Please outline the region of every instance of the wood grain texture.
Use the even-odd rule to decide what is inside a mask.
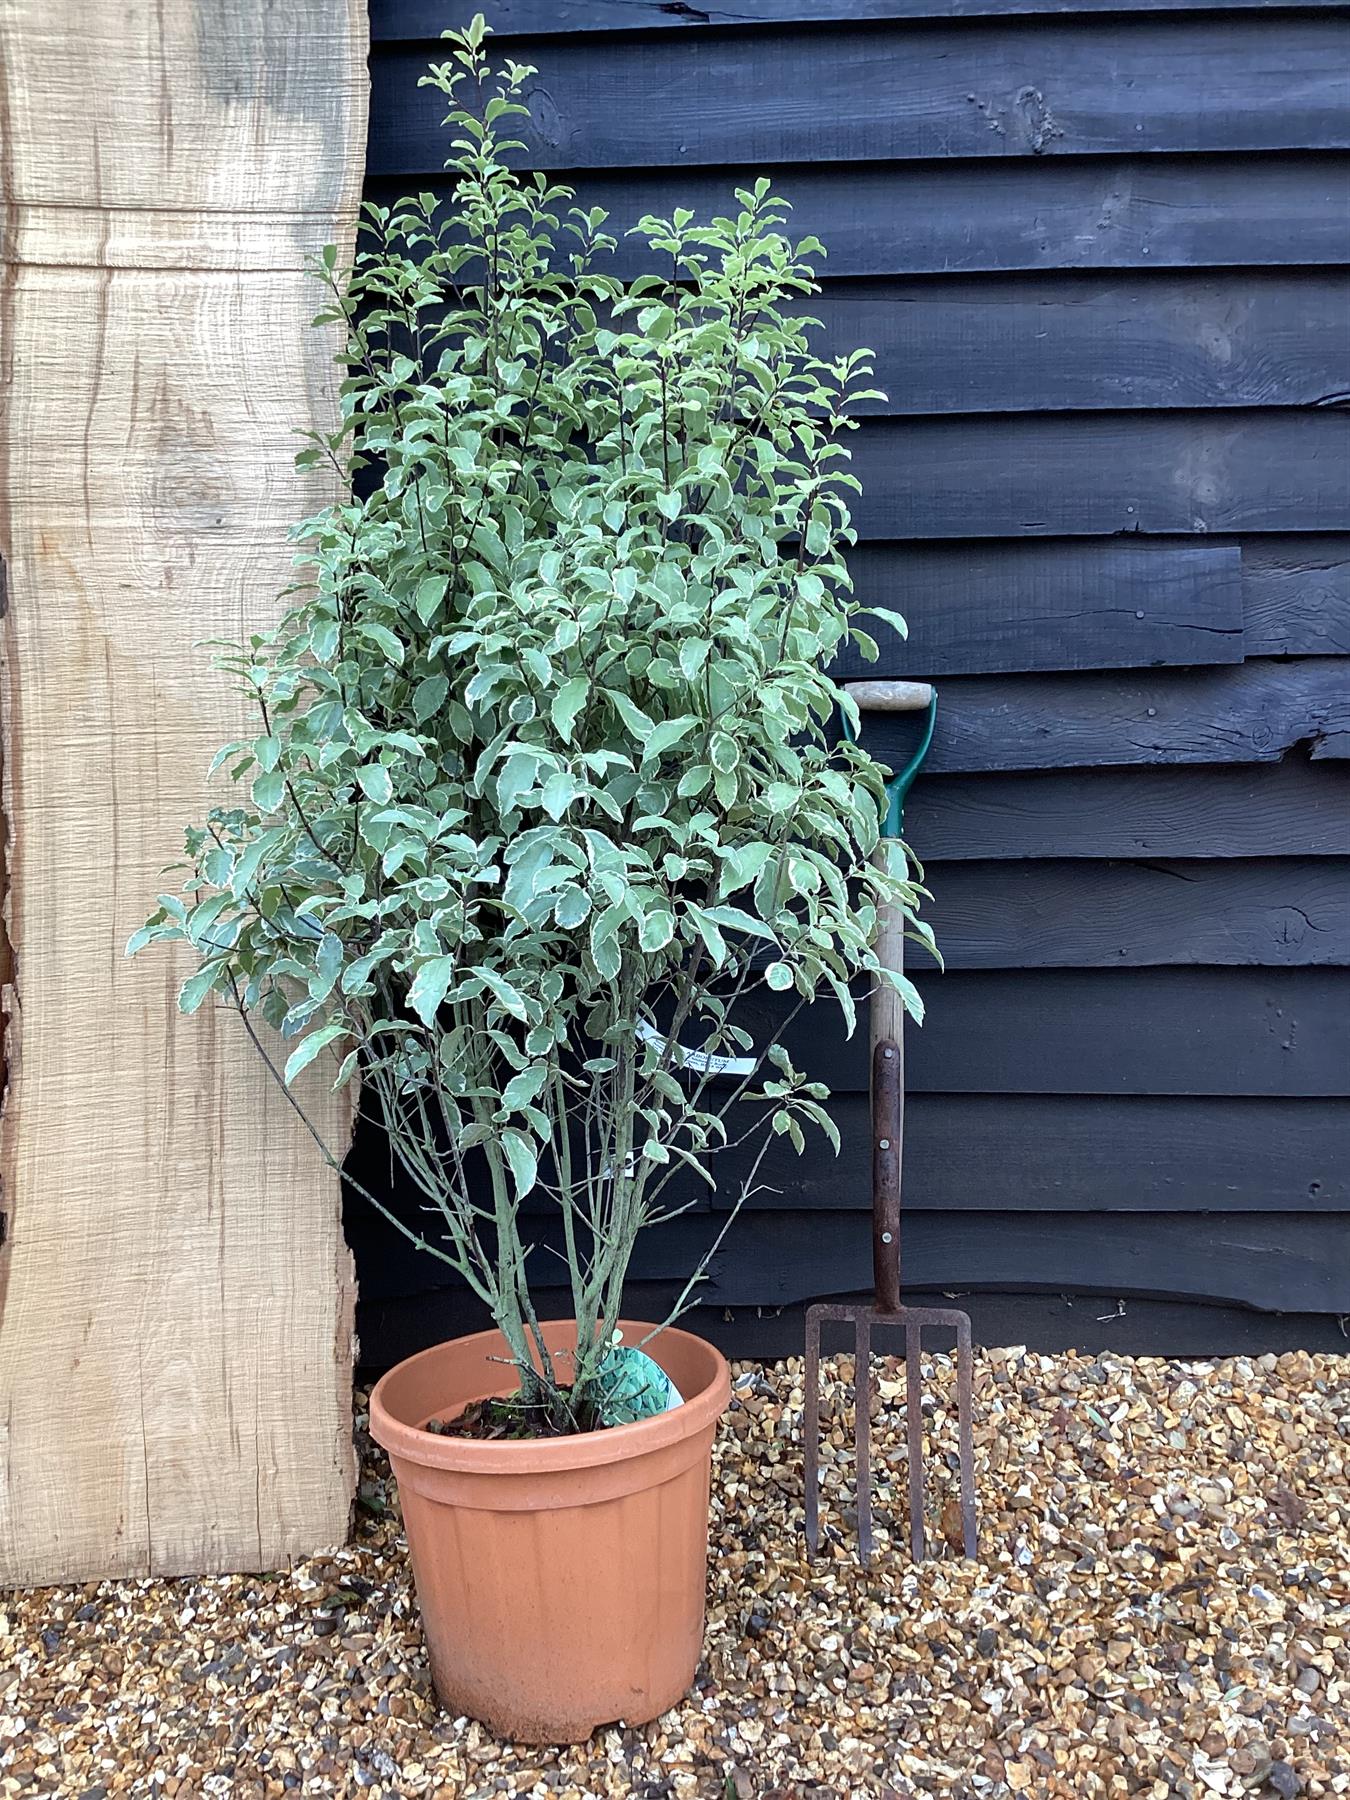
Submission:
[[[1243,968],[935,972],[909,969],[928,1009],[924,1025],[908,1035],[907,1082],[910,1093],[1344,1098],[1350,1091],[1350,971],[1335,969],[1252,970]],[[742,1022],[759,1043],[781,1036],[797,1064],[837,1093],[867,1091],[869,1058],[863,1031],[848,1039],[834,1004],[818,1004],[784,1030],[782,1004],[764,988],[746,994]]]
[[[8,931],[14,945],[2,1159],[8,1236],[0,1258],[0,1584],[273,1567],[344,1537],[354,1480],[350,1402],[354,1283],[339,1224],[337,1187],[230,1014],[212,1008],[183,1021],[174,1000],[187,964],[156,952],[129,963],[122,952],[179,849],[183,824],[203,813],[211,752],[242,728],[242,706],[198,644],[266,626],[292,571],[287,526],[324,502],[330,489],[292,469],[296,430],[335,415],[334,340],[308,330],[316,299],[300,262],[329,239],[351,242],[365,133],[365,10],[353,0],[247,0],[223,9],[178,1],[91,12],[70,0],[19,0],[0,11],[4,387],[0,450],[0,529],[8,571],[3,686]],[[318,1090],[307,1096],[325,1131],[342,1144],[347,1111]]]
[[[506,37],[554,32],[595,32],[671,29],[687,32],[703,28],[880,21],[932,17],[951,18],[1009,15],[1120,13],[1176,10],[1176,0],[730,0],[729,5],[707,0],[697,6],[668,0],[497,0],[490,13],[495,34]],[[374,42],[437,38],[444,29],[463,29],[481,7],[471,0],[371,0],[371,29]],[[1188,0],[1188,10],[1242,10],[1288,4],[1287,0]],[[1303,0],[1302,11],[1334,9],[1340,0]]]
[[[1338,14],[1289,15],[1275,31],[1260,16],[1159,16],[1130,20],[977,21],[831,30],[827,54],[814,30],[611,37],[600,50],[582,35],[515,47],[519,61],[539,67],[522,92],[530,117],[512,121],[524,166],[552,169],[771,163],[1136,154],[1142,143],[1155,153],[1335,149],[1350,143],[1342,74],[1350,49],[1350,23]],[[436,168],[445,160],[444,98],[415,84],[427,61],[423,48],[387,47],[373,56],[370,172],[384,176]]]
[[[1024,1345],[1038,1352],[1078,1351],[1177,1357],[1252,1356],[1298,1349],[1344,1354],[1346,1339],[1336,1315],[1296,1311],[1268,1313],[1222,1303],[1174,1301],[1065,1291],[1007,1294],[991,1290],[961,1289],[959,1303],[972,1317],[974,1342],[983,1346]],[[482,1304],[467,1290],[441,1289],[383,1300],[362,1300],[358,1310],[363,1371],[372,1379],[395,1362],[448,1337],[485,1328]],[[734,1358],[800,1356],[804,1339],[804,1304],[778,1306],[699,1306],[681,1322]],[[676,1296],[668,1285],[632,1284],[625,1294],[626,1315],[641,1318],[662,1317]],[[826,1348],[848,1348],[838,1328],[826,1327]],[[932,1348],[951,1348],[951,1340],[934,1331]]]
[[[1157,1098],[912,1094],[906,1101],[903,1192],[904,1212],[1252,1212],[1350,1213],[1350,1099]],[[752,1211],[867,1211],[870,1206],[871,1135],[866,1094],[837,1095],[830,1105],[842,1142],[838,1157],[822,1133],[810,1133],[800,1156],[783,1140],[770,1147],[746,1204]],[[348,1212],[348,1234],[368,1277],[362,1298],[409,1292],[443,1276],[387,1221],[354,1196]],[[710,1209],[725,1213],[737,1202],[758,1150],[755,1143],[716,1154],[707,1164],[719,1184]],[[398,1215],[422,1229],[427,1222],[414,1189],[401,1181],[393,1196]],[[679,1176],[665,1194],[702,1203],[709,1190],[697,1177]]]
[[[1117,538],[1035,543],[1002,540],[943,544],[861,543],[847,557],[857,600],[901,611],[909,631],[903,638],[885,622],[860,620],[881,653],[875,663],[866,661],[859,647],[848,645],[835,662],[840,678],[870,675],[889,677],[920,669],[928,677],[1242,662],[1245,651],[1241,552],[1235,544]]]
[[[1271,1215],[1117,1215],[1106,1233],[1099,1214],[1018,1214],[1014,1216],[915,1214],[906,1222],[901,1241],[901,1283],[907,1293],[998,1287],[1004,1291],[1069,1291],[1239,1303],[1263,1310],[1346,1312],[1350,1307],[1350,1221],[1343,1216]],[[871,1232],[864,1216],[786,1214],[776,1218],[743,1214],[733,1248],[731,1238],[710,1264],[704,1304],[785,1304],[819,1294],[855,1293],[871,1287]],[[664,1253],[674,1259],[710,1234],[689,1224],[687,1245],[653,1239],[651,1261]],[[661,1269],[648,1278],[668,1278],[676,1271]]]
[[[1350,856],[1350,772],[1340,763],[1312,763],[1290,757],[1278,763],[1230,767],[1138,768],[920,778],[906,803],[906,835],[924,860],[1145,857]]]
[[[936,419],[868,419],[850,436],[853,468],[864,489],[850,507],[862,536],[895,539],[1079,536],[1118,533],[1350,532],[1350,411],[1326,408],[1313,410],[1079,413]]]
[[[1219,274],[1158,272],[1121,278],[1033,275],[959,279],[831,280],[801,310],[820,320],[822,353],[834,355],[865,345],[874,352],[875,383],[887,396],[858,410],[882,415],[1324,404],[1350,393],[1350,274],[1235,270]]]
[[[904,1211],[974,1212],[1080,1211],[1104,1214],[1165,1211],[1350,1213],[1350,1100],[1285,1100],[920,1094],[907,1102],[904,1159]],[[756,1210],[866,1210],[869,1203],[870,1131],[866,1096],[837,1096],[831,1109],[842,1140],[838,1158],[823,1137],[810,1137],[801,1157],[776,1144],[761,1170],[763,1186],[747,1203]],[[742,1170],[718,1167],[717,1210],[727,1210],[739,1192]]]
[[[869,665],[851,648],[840,658],[839,669],[893,675],[921,666],[931,675],[1213,664],[1274,656],[1350,655],[1350,534],[1287,533],[1234,539],[1130,536],[1038,542],[1013,539],[919,543],[879,539],[860,543],[848,555],[858,599],[901,610],[911,629],[905,640],[887,626],[874,630],[880,660]]]
[[[925,769],[930,774],[1105,766],[1274,762],[1301,744],[1313,758],[1343,759],[1350,736],[1350,684],[1335,659],[1253,660],[1230,668],[1157,671],[1099,676],[1080,674],[955,679],[942,682],[936,731]],[[905,723],[883,717],[869,723],[865,741],[881,759],[897,767],[909,752]],[[927,672],[912,665],[915,677]]]
[[[933,896],[925,909],[950,970],[1144,967],[1172,965],[1275,967],[1350,966],[1350,860],[1272,857],[1248,861],[1058,861],[925,863],[925,881]]]
[[[901,1231],[901,1281],[905,1292],[941,1292],[971,1288],[1060,1293],[1073,1291],[1238,1303],[1264,1310],[1350,1312],[1350,1216],[1333,1213],[1252,1212],[1230,1217],[1200,1213],[1137,1212],[1113,1216],[1106,1230],[1100,1212],[917,1212],[906,1214]],[[711,1260],[700,1294],[704,1306],[785,1305],[815,1296],[862,1292],[872,1288],[870,1217],[865,1205],[855,1211],[744,1212]],[[640,1237],[632,1266],[632,1283],[671,1283],[681,1280],[715,1241],[724,1219],[681,1217]],[[538,1256],[540,1291],[563,1289],[566,1266],[544,1249],[550,1235],[540,1233]],[[442,1283],[432,1274],[421,1285],[431,1289]],[[370,1297],[383,1297],[377,1283]]]
[[[1242,544],[1242,583],[1245,639],[1248,655],[1350,656],[1350,535],[1287,539],[1255,537]]]
[[[1153,156],[1019,159],[1003,163],[964,160],[765,169],[793,206],[794,231],[819,236],[827,246],[830,276],[1001,271],[1342,264],[1350,259],[1350,209],[1345,204],[1344,164],[1335,156],[1290,154],[1229,158]],[[585,204],[605,206],[621,241],[613,269],[627,278],[647,266],[643,245],[622,234],[644,214],[688,205],[702,218],[726,211],[741,177],[724,169],[589,171],[570,176]],[[388,205],[412,184],[408,175],[382,179],[372,174],[367,197]],[[414,185],[442,195],[448,191],[438,151]]]

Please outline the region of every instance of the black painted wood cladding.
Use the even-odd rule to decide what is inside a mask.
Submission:
[[[1034,1341],[1189,1351],[1322,1340],[1350,1305],[1350,226],[1345,8],[1146,0],[762,0],[672,8],[646,0],[501,0],[486,10],[531,78],[530,154],[627,225],[647,210],[724,209],[734,186],[763,171],[794,202],[793,227],[827,241],[824,290],[811,304],[828,348],[871,344],[884,390],[851,443],[865,485],[853,571],[859,596],[908,615],[909,640],[884,632],[875,670],[851,652],[836,672],[912,674],[939,682],[939,731],[906,821],[925,868],[948,971],[915,970],[929,1017],[910,1040],[905,1279],[917,1292],[963,1291],[984,1329]],[[869,1281],[866,1050],[824,1005],[788,1035],[798,1056],[833,1085],[843,1151],[778,1157],[714,1263],[700,1326],[763,1353],[800,1345],[800,1301]],[[478,1],[374,0],[368,196],[444,187],[439,98],[414,85],[441,28],[467,22]],[[472,1308],[380,1221],[352,1203],[368,1366],[474,1320]],[[650,1311],[715,1232],[737,1184],[729,1163],[716,1193],[641,1249],[634,1294]],[[905,729],[889,722],[872,735],[880,755],[903,755]],[[359,1133],[362,1178],[379,1178],[379,1137]],[[780,1003],[766,991],[750,1010],[766,1032]],[[641,250],[626,240],[617,267],[636,273]]]

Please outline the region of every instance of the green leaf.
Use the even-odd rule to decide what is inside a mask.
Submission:
[[[383,625],[369,621],[363,620],[354,628],[360,635],[377,645],[383,652],[388,661],[401,667],[404,659],[404,647],[396,634]]]
[[[538,1163],[536,1151],[530,1141],[516,1129],[508,1128],[501,1133],[501,1146],[513,1178],[517,1198],[522,1199],[531,1193],[536,1184]]]
[[[654,729],[652,720],[622,690],[606,689],[605,694],[619,714],[627,728],[640,743],[645,746]]]
[[[315,974],[310,979],[309,990],[312,997],[324,999],[331,993],[343,968],[344,958],[344,948],[341,938],[330,932],[322,936],[315,958]]]
[[[456,972],[456,958],[451,955],[441,955],[432,958],[420,966],[410,987],[408,997],[411,1008],[427,1027],[435,1023],[437,1014]]]
[[[786,991],[793,986],[793,971],[789,965],[781,961],[774,961],[765,968],[764,977],[768,986],[777,991]]]
[[[639,930],[639,945],[642,950],[651,953],[661,950],[672,941],[675,933],[675,918],[669,910],[657,909],[647,913],[643,918]]]
[[[286,1062],[284,1076],[285,1084],[290,1085],[296,1076],[313,1061],[326,1046],[347,1033],[346,1022],[333,1022],[309,1034],[301,1040]]]
[[[390,773],[387,767],[380,763],[365,764],[357,770],[357,780],[363,792],[372,800],[381,805],[387,805],[392,798],[393,789]]]
[[[540,766],[538,757],[531,752],[515,751],[506,758],[496,784],[498,811],[504,814],[517,807],[524,796],[532,792],[536,785]]]
[[[548,1078],[549,1066],[546,1062],[536,1061],[512,1077],[502,1091],[500,1109],[507,1113],[522,1108],[532,1102],[539,1094]]]
[[[708,659],[712,646],[707,640],[695,639],[685,639],[679,647],[678,658],[681,671],[690,682],[696,681]]]
[[[285,776],[279,771],[271,771],[259,775],[252,784],[251,795],[254,803],[262,813],[270,813],[275,811],[281,806],[286,794]]]
[[[589,940],[592,958],[598,971],[605,980],[612,980],[618,974],[621,963],[621,956],[614,934],[621,909],[612,906],[593,916],[589,932]]]
[[[568,770],[555,770],[547,779],[541,792],[541,804],[548,816],[556,821],[561,820],[568,808],[582,791],[582,783]]]
[[[557,925],[567,930],[575,929],[583,923],[591,911],[591,900],[584,890],[571,883],[559,888],[555,902],[554,915]]]
[[[652,728],[645,741],[643,752],[644,760],[654,760],[686,737],[701,722],[691,714],[680,717],[659,722]]]
[[[727,904],[721,903],[706,908],[706,915],[724,928],[735,929],[768,941],[777,942],[775,933],[760,919],[740,908]]]
[[[179,992],[178,1003],[179,1011],[184,1014],[191,1014],[198,1010],[211,992],[224,985],[229,963],[223,958],[214,958],[204,964],[184,982]]]
[[[724,732],[717,732],[712,738],[710,752],[714,770],[727,774],[737,768],[740,758],[739,748],[734,738]]]
[[[429,624],[441,607],[449,584],[448,576],[434,575],[422,579],[418,584],[414,604],[419,619],[425,624]]]
[[[432,675],[419,682],[413,693],[412,704],[414,718],[420,724],[438,714],[444,706],[449,694],[449,681],[444,675]]]
[[[590,681],[585,677],[577,676],[570,679],[555,695],[550,706],[550,715],[554,725],[565,742],[571,743],[577,718],[586,704],[590,693]]]

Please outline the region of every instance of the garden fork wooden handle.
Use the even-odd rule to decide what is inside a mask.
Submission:
[[[873,992],[870,1011],[874,1279],[877,1304],[884,1312],[900,1308],[900,1219],[904,1110],[904,1004],[893,984],[879,980]],[[845,690],[861,711],[895,713],[931,710],[935,694],[929,683],[903,680],[865,680],[845,684]],[[905,920],[901,906],[891,902],[882,907],[875,947],[881,966],[898,972],[903,971]],[[902,788],[907,787],[927,747],[926,739],[902,779]],[[876,853],[883,864],[889,853],[886,837]]]
[[[905,680],[865,679],[842,683],[843,688],[860,710],[891,713],[924,711],[930,704],[935,692],[930,683]]]

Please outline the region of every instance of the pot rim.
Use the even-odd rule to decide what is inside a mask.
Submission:
[[[698,1391],[671,1410],[640,1421],[560,1438],[513,1440],[479,1440],[441,1436],[400,1419],[385,1403],[389,1388],[403,1372],[444,1355],[447,1350],[503,1341],[495,1328],[444,1341],[401,1361],[380,1378],[370,1395],[370,1435],[391,1455],[425,1467],[488,1475],[558,1474],[570,1470],[613,1464],[649,1454],[713,1427],[730,1400],[730,1367],[721,1352],[699,1335],[671,1326],[660,1329],[657,1340],[675,1336],[697,1346],[708,1360],[708,1379]],[[650,1324],[625,1319],[617,1322],[626,1339],[641,1339],[657,1329]],[[559,1326],[574,1332],[574,1320],[541,1321],[545,1333]]]

